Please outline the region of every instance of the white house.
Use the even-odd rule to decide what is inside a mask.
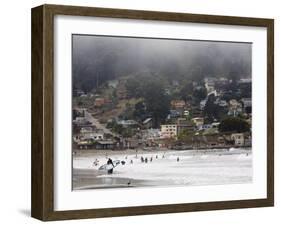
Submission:
[[[200,117],[195,117],[197,118],[192,118],[191,120],[196,126],[197,127],[198,127],[204,124],[204,118]]]
[[[88,133],[93,132],[93,128],[89,126],[90,127],[83,127],[80,129],[80,133],[85,134],[83,133]]]
[[[117,87],[119,83],[119,81],[117,80],[111,80],[109,81],[108,82],[108,86],[113,88],[117,88]]]
[[[247,107],[252,107],[252,99],[250,98],[242,98],[241,101],[243,104],[244,109]]]
[[[209,93],[215,90],[215,83],[213,78],[205,78],[205,87],[207,91],[207,93]]]
[[[74,123],[78,125],[84,125],[88,123],[87,119],[84,117],[76,117],[74,121],[73,119],[73,123]]]
[[[149,118],[145,119],[142,123],[143,127],[147,129],[151,128],[152,126],[152,118]]]
[[[220,122],[214,122],[210,125],[212,125],[212,128],[219,128]]]
[[[216,98],[218,95],[218,94],[216,90],[214,88],[212,91],[208,92],[207,96],[214,95]]]
[[[250,78],[242,78],[237,82],[241,84],[242,83],[243,84],[247,83],[251,83],[252,81],[252,79]]]
[[[190,114],[191,113],[187,110],[184,110],[183,115],[185,116],[189,116]]]
[[[207,100],[205,99],[201,101],[200,102],[200,108],[202,111],[205,107]]]
[[[125,127],[135,126],[139,124],[134,120],[121,120],[116,122],[118,123],[116,124],[124,126]]]
[[[231,99],[229,102],[228,116],[229,115],[237,116],[240,113],[242,113],[242,104],[236,100],[235,99]]]
[[[104,138],[104,134],[102,133],[96,133],[92,132],[94,133],[87,133],[83,134],[83,139],[91,139],[95,141],[103,140]]]
[[[159,129],[155,129],[149,128],[151,129],[143,130],[142,131],[142,138],[145,140],[150,140],[159,139],[161,137],[161,133]]]
[[[219,99],[220,98],[217,98],[214,103],[222,107],[227,107],[228,105],[227,101]]]
[[[204,124],[200,126],[198,126],[198,130],[204,130],[212,128],[212,124]]]

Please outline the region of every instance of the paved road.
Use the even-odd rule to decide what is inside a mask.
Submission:
[[[115,137],[119,137],[119,135],[114,133],[110,130],[108,128],[107,129],[105,125],[100,123],[98,120],[99,119],[94,118],[88,111],[85,111],[85,118],[94,125],[95,125],[97,129],[103,130],[104,133],[109,134],[110,134]]]

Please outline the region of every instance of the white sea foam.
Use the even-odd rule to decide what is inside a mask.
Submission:
[[[120,178],[129,178],[137,180],[166,181],[173,184],[191,184],[193,185],[208,184],[242,183],[251,181],[252,175],[252,157],[251,153],[243,153],[240,150],[238,154],[226,152],[222,153],[220,152],[216,153],[212,152],[208,154],[197,153],[195,154],[189,151],[172,151],[169,153],[166,152],[164,156],[158,153],[151,153],[139,154],[136,159],[136,154],[115,154],[110,157],[114,160],[118,159],[126,162],[124,166],[121,164],[114,168],[114,173],[109,175],[105,174],[97,176],[103,178],[111,177]],[[102,164],[106,164],[107,160],[105,155],[98,155],[91,157],[80,157],[74,158],[73,167],[77,169],[98,169]],[[93,163],[95,159],[99,159],[99,165],[95,166]],[[147,158],[148,162],[146,163],[141,161],[141,157]]]

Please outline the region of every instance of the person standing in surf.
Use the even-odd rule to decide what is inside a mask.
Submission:
[[[112,165],[113,168],[107,171],[109,173],[107,174],[112,174],[113,172],[114,165],[112,159],[110,158],[108,158],[107,165]]]

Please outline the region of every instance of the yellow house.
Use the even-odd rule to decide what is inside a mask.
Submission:
[[[177,125],[175,124],[169,124],[165,125],[161,125],[161,137],[164,138],[172,138],[177,136]]]

